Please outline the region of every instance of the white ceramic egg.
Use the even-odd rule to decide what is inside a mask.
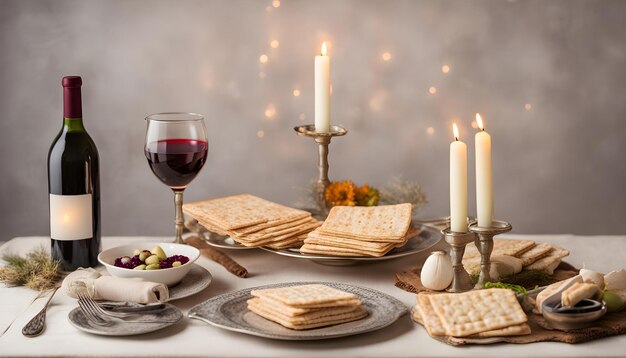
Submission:
[[[427,288],[432,290],[439,291],[446,289],[452,282],[453,276],[453,266],[450,259],[446,253],[442,251],[435,251],[427,258],[423,266],[420,277],[422,284]]]

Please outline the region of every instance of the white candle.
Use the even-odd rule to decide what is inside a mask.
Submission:
[[[451,230],[454,232],[468,232],[467,220],[468,208],[467,170],[467,147],[465,143],[459,140],[459,134],[457,125],[453,122],[453,128],[455,140],[450,144],[450,210]]]
[[[481,117],[477,112],[476,117],[476,122],[481,131],[475,134],[476,176],[476,191],[477,209],[478,227],[491,227],[493,219],[493,198],[491,144],[491,137],[484,129],[484,125]]]
[[[330,61],[327,52],[326,43],[324,42],[321,49],[321,55],[315,57],[315,128],[316,132],[330,132]]]

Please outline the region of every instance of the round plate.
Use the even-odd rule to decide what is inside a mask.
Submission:
[[[183,317],[182,311],[176,307],[170,304],[166,304],[166,308],[148,316],[151,318],[162,319],[166,319],[168,322],[146,323],[117,322],[113,323],[109,326],[99,326],[91,323],[85,316],[79,306],[69,312],[68,317],[71,324],[78,329],[92,334],[110,336],[126,336],[137,335],[151,332],[168,327],[180,321]]]
[[[208,287],[212,280],[212,275],[207,269],[197,264],[193,264],[192,268],[186,276],[176,285],[169,288],[170,301],[181,299],[195,294],[203,290]]]
[[[233,331],[272,339],[285,340],[317,340],[335,338],[369,332],[383,328],[391,324],[408,311],[406,306],[398,300],[386,294],[371,289],[346,284],[322,282],[293,282],[250,288],[214,297],[192,308],[189,312],[188,316],[193,319],[197,319],[217,327]],[[252,297],[250,291],[259,289],[285,287],[305,284],[322,284],[355,294],[362,302],[363,306],[368,312],[368,316],[359,320],[342,324],[306,330],[292,330],[257,315],[248,310],[246,301]]]
[[[395,248],[390,251],[385,255],[380,257],[348,257],[306,254],[300,253],[299,248],[292,248],[276,250],[264,247],[260,247],[264,250],[281,255],[298,258],[311,260],[317,263],[325,265],[340,266],[354,265],[358,264],[388,260],[415,254],[425,251],[438,243],[442,238],[442,234],[435,228],[423,225],[415,225],[420,229],[420,233],[408,240],[404,246]]]

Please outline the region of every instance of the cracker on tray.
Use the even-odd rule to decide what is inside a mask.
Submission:
[[[412,205],[408,203],[403,204],[369,207],[356,207],[336,206],[331,209],[327,218],[320,229],[321,232],[342,237],[376,241],[401,241],[405,236],[410,226]]]
[[[198,220],[212,223],[227,230],[233,230],[283,219],[285,220],[310,216],[310,213],[282,205],[248,194],[241,194],[232,196],[189,203],[183,205],[184,212]]]
[[[278,315],[273,312],[265,310],[264,307],[252,304],[247,306],[251,311],[266,319],[276,322],[283,326],[291,329],[300,330],[316,328],[350,322],[363,318],[368,314],[366,310],[361,307],[358,307],[352,312],[307,320],[293,320],[281,315]]]
[[[434,309],[446,330],[446,336],[464,337],[479,333],[527,323],[527,317],[516,298],[515,294],[512,290],[495,288],[471,291],[455,294],[438,294],[428,296]]]
[[[288,305],[295,307],[325,307],[320,305],[331,304],[332,306],[339,305],[343,302],[349,302],[357,298],[354,294],[346,292],[321,284],[308,284],[310,285],[291,286],[287,287],[256,290],[251,291],[252,296],[261,298],[268,297]]]

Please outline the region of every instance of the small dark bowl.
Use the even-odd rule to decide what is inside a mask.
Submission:
[[[570,308],[566,308],[561,306],[560,302],[551,305],[545,304],[542,307],[543,316],[552,328],[567,331],[585,328],[590,326],[605,314],[607,310],[605,302],[595,301],[596,300],[584,299],[575,306]]]

